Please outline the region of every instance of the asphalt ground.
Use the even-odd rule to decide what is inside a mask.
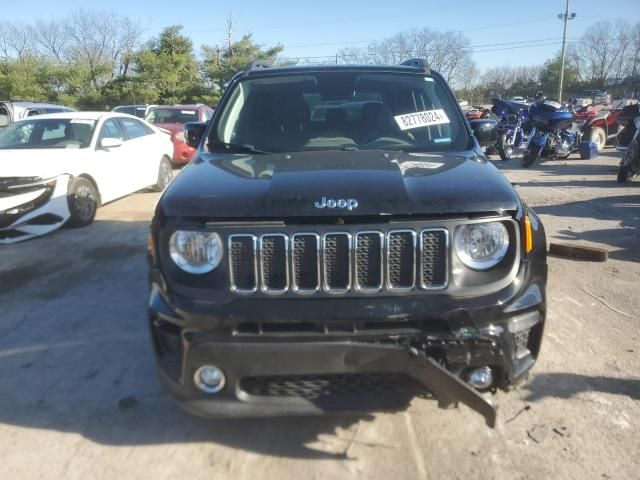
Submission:
[[[588,161],[576,159],[546,162],[524,171],[517,160],[495,163],[516,186],[522,197],[543,217],[549,241],[596,246],[610,250],[607,263],[595,263],[550,257],[549,316],[541,355],[528,383],[513,392],[496,394],[493,399],[499,406],[499,421],[496,430],[486,428],[481,417],[464,407],[442,412],[433,401],[417,398],[406,412],[365,415],[241,420],[203,420],[181,412],[158,386],[145,316],[147,288],[145,250],[148,222],[158,194],[140,192],[101,208],[94,224],[84,229],[64,229],[42,238],[0,248],[0,479],[96,479],[129,478],[152,479],[319,479],[323,478],[436,479],[623,479],[640,478],[640,353],[638,321],[640,314],[640,179],[623,186],[615,183],[618,154],[609,148],[599,158]]]

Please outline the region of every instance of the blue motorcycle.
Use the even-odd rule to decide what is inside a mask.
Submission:
[[[546,159],[561,159],[566,158],[572,153],[579,150],[582,140],[582,132],[573,126],[574,122],[574,115],[572,111],[557,102],[546,99],[541,99],[529,106],[529,116],[533,125],[522,160],[522,166],[526,168],[530,167],[538,157]],[[584,154],[580,149],[581,157],[590,158]]]
[[[514,151],[522,148],[526,141],[527,135],[531,128],[529,121],[529,116],[526,104],[511,102],[495,98],[491,100],[493,105],[492,111],[498,118],[499,124],[498,139],[496,147],[502,161],[506,161],[510,159]]]

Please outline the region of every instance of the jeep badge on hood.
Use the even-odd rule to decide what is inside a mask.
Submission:
[[[315,202],[314,204],[316,208],[345,208],[350,211],[358,207],[358,201],[355,199],[327,199],[326,197],[322,197],[320,201]]]

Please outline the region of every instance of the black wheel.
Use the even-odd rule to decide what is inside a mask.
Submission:
[[[502,161],[507,161],[511,158],[513,151],[513,143],[508,141],[506,133],[502,133],[498,139],[497,148],[500,157]]]
[[[617,182],[620,183],[625,183],[629,176],[630,171],[629,164],[622,165],[622,163],[619,167],[617,175]]]
[[[153,191],[159,192],[163,191],[173,178],[173,168],[170,161],[164,156],[160,163],[159,167],[157,183],[151,187]]]
[[[82,177],[76,177],[71,183],[67,196],[69,209],[70,213],[70,217],[66,224],[71,227],[83,227],[88,225],[93,222],[98,205],[98,193],[96,188],[91,181]]]
[[[535,161],[538,157],[540,152],[540,147],[534,144],[529,146],[529,147],[525,152],[522,158],[521,163],[522,167],[529,168]]]

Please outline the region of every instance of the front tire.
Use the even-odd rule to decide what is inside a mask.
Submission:
[[[591,132],[590,139],[596,146],[598,152],[601,152],[604,148],[606,144],[607,137],[605,132],[602,128],[598,127],[594,127]]]
[[[497,149],[500,157],[502,161],[507,161],[511,158],[513,151],[513,144],[507,144],[507,137],[506,133],[502,133],[499,138],[497,145]]]
[[[160,192],[164,190],[171,181],[173,177],[173,168],[168,158],[163,157],[161,161],[159,166],[157,183],[152,186],[152,190],[156,192]]]
[[[83,177],[78,177],[73,179],[69,188],[67,198],[70,215],[70,217],[66,223],[69,227],[77,228],[86,226],[92,223],[95,217],[98,204],[98,191],[91,181]]]
[[[525,152],[522,158],[521,163],[522,167],[529,168],[535,161],[538,157],[541,149],[539,146],[534,144],[529,146],[529,147]]]

